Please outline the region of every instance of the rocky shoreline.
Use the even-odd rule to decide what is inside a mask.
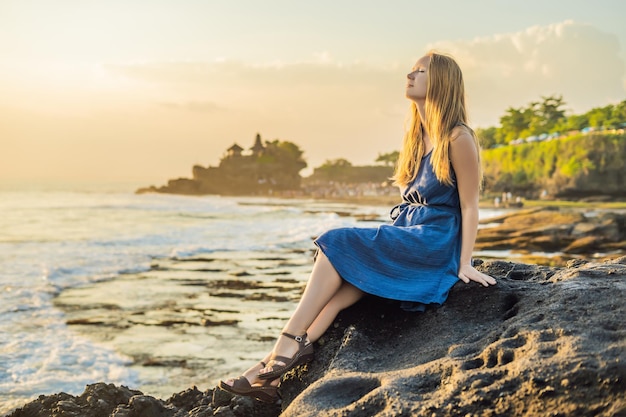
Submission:
[[[492,251],[507,250],[518,255],[517,258],[529,263],[535,263],[556,266],[563,266],[569,261],[580,258],[601,260],[615,258],[626,253],[626,213],[609,211],[588,211],[552,208],[535,208],[513,211],[497,218],[493,218],[480,222],[487,227],[479,229],[474,251]],[[543,257],[537,253],[546,253]]]
[[[13,412],[10,416],[59,415],[165,416],[254,415],[318,416],[421,415],[533,415],[559,409],[559,415],[621,415],[626,406],[615,398],[623,397],[625,372],[624,281],[626,274],[626,214],[600,211],[584,213],[578,210],[532,209],[513,211],[484,225],[479,231],[476,251],[517,250],[516,261],[486,259],[479,267],[500,281],[492,290],[458,284],[445,305],[420,314],[403,312],[393,303],[371,297],[344,312],[318,344],[316,359],[305,372],[301,369],[286,376],[281,387],[283,404],[266,405],[212,388],[202,390],[194,387],[242,371],[270,349],[276,334],[296,304],[310,271],[312,252],[285,250],[263,253],[215,253],[203,258],[155,259],[150,270],[64,291],[54,301],[65,313],[68,326],[130,358],[132,367],[148,382],[139,390],[99,383],[88,386],[82,395],[56,394],[42,397]],[[540,258],[532,254],[539,249],[548,253]],[[354,387],[345,394],[337,391],[344,386]],[[528,265],[519,261],[523,261],[553,266]],[[149,287],[150,297],[140,296]],[[163,374],[170,385],[162,386]]]
[[[327,334],[316,345],[316,360],[286,375],[281,384],[282,403],[270,405],[231,395],[214,387],[203,391],[193,387],[161,400],[129,388],[100,383],[88,386],[82,395],[74,396],[63,393],[41,397],[10,414],[9,417],[38,416],[155,416],[284,416],[494,416],[499,415],[626,416],[626,296],[626,256],[604,263],[573,262],[566,268],[543,267],[502,261],[483,261],[477,268],[498,278],[498,285],[490,288],[459,284],[454,287],[447,302],[441,307],[428,309],[423,314],[400,311],[396,303],[371,297],[342,312]]]

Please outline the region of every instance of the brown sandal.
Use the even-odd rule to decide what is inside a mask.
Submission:
[[[262,386],[252,386],[244,376],[241,376],[233,380],[233,385],[226,384],[224,381],[220,381],[219,387],[224,390],[237,395],[244,396],[248,396],[264,402],[272,403],[279,399],[278,391],[276,386],[270,386],[272,380],[266,380]],[[263,367],[266,366],[264,362],[260,362]]]
[[[305,333],[301,336],[296,336],[283,332],[281,335],[295,340],[299,345],[299,349],[291,358],[277,355],[272,355],[269,361],[279,361],[285,363],[285,365],[274,366],[273,370],[262,374],[258,374],[258,378],[264,380],[272,380],[279,377],[290,370],[298,366],[306,363],[312,360],[314,355],[314,349],[312,343],[306,343],[307,334]]]

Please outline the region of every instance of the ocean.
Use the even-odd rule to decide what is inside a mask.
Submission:
[[[315,236],[330,228],[349,226],[370,227],[388,221],[389,207],[290,199],[149,194],[136,195],[129,185],[72,185],[65,186],[0,186],[0,415],[6,413],[41,394],[65,392],[78,396],[87,384],[104,381],[142,390],[168,380],[167,376],[150,381],[143,381],[150,375],[139,372],[128,354],[77,331],[67,323],[67,313],[55,305],[54,300],[65,292],[101,282],[115,282],[116,278],[150,271],[159,260],[191,259],[219,254],[223,258],[238,258],[287,253],[304,258],[305,270]],[[481,218],[499,215],[503,210],[482,210]],[[150,300],[153,289],[145,288],[141,296]],[[297,280],[306,280],[306,276],[297,275]]]

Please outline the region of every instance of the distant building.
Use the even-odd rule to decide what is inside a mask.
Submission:
[[[227,149],[227,156],[230,157],[240,157],[243,150],[243,148],[239,146],[239,145],[235,143],[231,147]]]
[[[254,156],[258,156],[258,155],[262,154],[265,148],[262,144],[260,134],[257,133],[254,145],[250,148],[250,150]]]

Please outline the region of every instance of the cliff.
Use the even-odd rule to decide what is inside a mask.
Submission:
[[[286,375],[281,385],[282,404],[269,405],[229,394],[216,388],[201,392],[194,387],[162,401],[130,389],[101,383],[88,386],[81,396],[73,396],[63,393],[42,397],[11,413],[11,417],[38,416],[163,416],[353,416],[524,416],[545,415],[572,416],[626,416],[626,256],[609,261],[594,263],[574,260],[564,269],[499,261],[478,262],[477,268],[499,279],[497,286],[486,288],[460,283],[454,287],[446,304],[418,313],[404,312],[395,302],[369,297],[343,312],[316,346],[316,360]]]
[[[599,196],[607,196],[615,198],[626,198],[626,135],[622,133],[606,133],[579,134],[549,141],[511,145],[482,151],[486,182],[485,187],[486,192],[500,192],[509,191],[519,195],[538,196],[545,190],[550,196],[563,199],[576,199]]]

